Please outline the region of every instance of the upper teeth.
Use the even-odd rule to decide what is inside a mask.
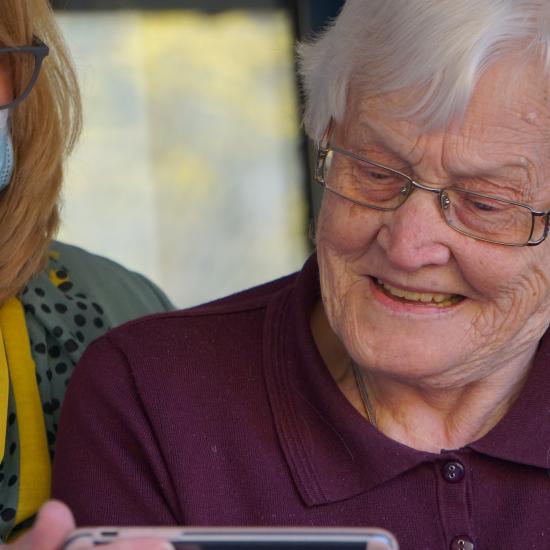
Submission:
[[[412,292],[392,286],[377,278],[377,282],[393,295],[413,301],[430,302],[434,302],[439,303],[453,298],[453,294],[428,293]]]

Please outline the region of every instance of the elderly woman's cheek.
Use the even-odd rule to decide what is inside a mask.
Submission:
[[[334,196],[326,194],[324,198],[318,220],[316,236],[317,248],[330,247],[335,252],[345,255],[363,253],[376,234],[380,226],[378,219],[379,215],[376,211],[369,210]]]
[[[508,348],[514,349],[534,344],[542,337],[548,326],[550,318],[550,282],[543,268],[535,262],[525,264],[520,271],[506,273],[506,268],[501,269],[507,276],[487,278],[486,286],[482,291],[485,297],[478,302],[479,308],[477,312],[473,317],[469,332],[471,337],[477,341],[487,342],[487,353],[506,342]],[[509,263],[513,265],[513,258]]]

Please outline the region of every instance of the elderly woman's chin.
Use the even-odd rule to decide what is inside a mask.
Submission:
[[[476,347],[479,351],[480,343],[468,337],[467,330],[469,313],[463,310],[469,306],[465,302],[447,306],[443,311],[437,306],[422,304],[408,304],[395,299],[398,304],[403,304],[402,309],[379,289],[377,282],[366,274],[364,282],[353,284],[340,308],[329,296],[324,296],[324,303],[330,325],[352,360],[368,369],[372,373],[383,374],[420,385],[424,382],[428,385],[438,384],[437,380],[443,377],[450,383],[457,382],[455,368],[470,363],[475,363]],[[460,368],[461,377],[467,374]],[[442,378],[439,383],[445,383]]]

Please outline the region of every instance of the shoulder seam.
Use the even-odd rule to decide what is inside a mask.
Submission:
[[[246,306],[223,309],[221,306],[218,310],[213,308],[201,311],[202,307],[197,305],[195,309],[185,309],[168,312],[154,314],[132,320],[121,326],[125,327],[134,325],[145,324],[153,320],[168,320],[176,318],[192,318],[213,316],[232,315],[260,310],[267,308],[268,304],[265,302],[261,304],[253,304]]]

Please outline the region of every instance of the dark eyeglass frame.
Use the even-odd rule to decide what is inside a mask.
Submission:
[[[34,58],[34,67],[32,76],[26,88],[21,93],[21,94],[9,103],[0,106],[0,110],[11,108],[17,105],[25,99],[31,92],[39,76],[43,61],[49,53],[49,48],[42,40],[35,36],[33,37],[32,46],[24,46],[0,47],[0,54],[5,53],[31,53]]]
[[[357,205],[380,211],[394,211],[404,204],[415,189],[419,189],[438,194],[443,218],[448,227],[466,236],[480,241],[512,247],[535,246],[539,245],[547,238],[550,228],[550,209],[546,211],[540,211],[527,204],[460,188],[455,186],[444,188],[435,188],[424,184],[399,171],[351,152],[329,144],[325,146],[320,145],[318,148],[315,172],[315,179],[322,187],[334,194]],[[450,224],[445,214],[445,210],[450,204],[446,190],[452,190],[483,198],[494,200],[506,204],[518,206],[527,209],[531,215],[531,228],[529,237],[525,243],[511,243],[484,238],[467,232]],[[332,151],[352,159],[377,167],[404,178],[408,181],[407,192],[402,202],[395,207],[382,207],[362,202],[347,196],[329,186],[324,177],[325,165],[328,154]],[[535,218],[544,217],[544,229],[541,237],[537,239],[532,239],[535,226]]]

